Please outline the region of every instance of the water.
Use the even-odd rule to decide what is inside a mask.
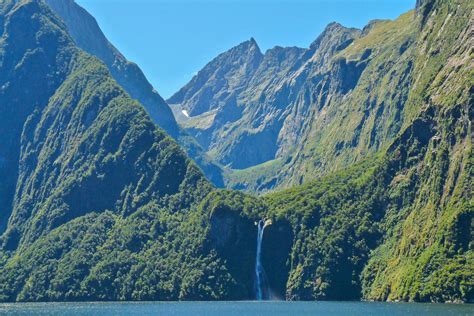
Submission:
[[[260,220],[258,223],[257,245],[256,258],[255,272],[256,276],[256,300],[262,300],[265,298],[264,295],[267,291],[265,272],[261,260],[261,254],[263,238],[264,230],[267,225],[264,220]]]
[[[307,315],[354,316],[382,316],[386,315],[401,316],[436,316],[459,315],[474,316],[474,305],[427,304],[389,303],[339,302],[289,302],[257,301],[255,302],[171,302],[119,303],[36,303],[0,304],[0,315],[36,315],[61,316],[65,315],[78,316],[136,315],[143,316],[149,315],[184,316],[197,316],[201,315],[210,316],[263,316],[267,315],[276,316],[303,316]]]

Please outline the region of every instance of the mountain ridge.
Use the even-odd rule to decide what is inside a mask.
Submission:
[[[149,82],[138,65],[127,60],[109,41],[100,28],[95,18],[73,0],[45,0],[49,6],[64,22],[76,44],[82,49],[90,54],[95,56],[105,63],[115,79],[127,92],[132,98],[138,100],[145,108],[155,123],[162,128],[177,141],[198,164],[210,180],[219,187],[223,187],[222,172],[221,168],[207,157],[197,143],[179,127],[170,108],[166,102]]]
[[[335,113],[341,109],[350,106],[348,99],[358,98],[358,89],[369,89],[365,85],[374,85],[380,90],[385,88],[377,77],[384,74],[374,66],[368,68],[375,74],[368,74],[367,68],[375,57],[379,67],[402,67],[397,65],[397,59],[409,49],[413,41],[410,37],[415,32],[411,26],[414,22],[413,13],[408,13],[393,21],[372,21],[362,30],[347,28],[335,22],[328,25],[322,33],[307,49],[289,48],[274,48],[289,55],[283,58],[288,65],[279,70],[278,60],[260,65],[253,78],[248,79],[249,83],[244,91],[235,90],[230,93],[223,89],[222,93],[234,97],[228,102],[206,114],[181,120],[180,124],[194,136],[211,157],[233,169],[244,170],[250,167],[257,168],[262,165],[260,178],[239,180],[244,172],[229,172],[226,180],[228,188],[244,186],[249,191],[260,191],[300,184],[315,177],[314,175],[304,176],[318,172],[326,173],[336,170],[323,165],[325,160],[333,160],[328,156],[340,156],[347,140],[327,138],[326,153],[312,154],[318,149],[316,139],[332,133],[330,124],[335,124],[338,117]],[[355,42],[363,42],[378,37],[381,29],[401,27],[404,23],[407,35],[397,36],[395,32],[387,32],[391,38],[387,45],[401,45],[398,53],[390,55],[386,52],[389,62],[374,54],[377,50],[383,52],[380,48],[367,47],[356,55],[344,56],[344,52],[350,52]],[[376,129],[372,129],[374,137],[381,138],[382,146],[387,146],[400,127],[393,126],[389,137],[379,134]],[[273,162],[280,165],[281,172],[274,174],[274,168],[268,174],[264,165]],[[353,155],[340,161],[342,167],[347,166],[357,158]],[[357,135],[359,127],[352,122],[337,122],[348,126]],[[373,153],[379,149],[379,141],[371,140],[369,151]],[[308,162],[316,166],[316,170],[294,172],[305,167]],[[236,153],[247,149],[253,152],[246,154],[244,160]],[[352,102],[363,103],[378,102],[373,95],[372,100],[357,100]],[[265,55],[270,62],[273,50],[268,50]],[[374,124],[374,122],[365,122],[362,117],[361,127]],[[360,139],[353,139],[355,146],[362,146]],[[386,101],[391,107],[400,107],[393,101]],[[206,120],[207,124],[201,125],[201,117]],[[182,89],[190,89],[192,81]],[[409,76],[409,65],[405,65],[406,72]],[[319,128],[321,132],[313,131],[313,126]],[[403,81],[403,70],[398,71]],[[367,105],[369,114],[373,105]],[[310,157],[311,162],[301,157]],[[388,132],[382,129],[383,135]],[[214,123],[216,117],[221,118]],[[381,74],[375,75],[378,70]]]

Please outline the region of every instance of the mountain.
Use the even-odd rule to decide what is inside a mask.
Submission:
[[[411,77],[405,109],[406,113],[401,130],[388,147],[352,166],[300,187],[266,196],[270,210],[276,218],[285,219],[292,224],[294,234],[289,277],[287,285],[287,297],[295,299],[356,299],[400,301],[447,302],[474,301],[474,253],[473,232],[474,214],[472,192],[473,169],[472,128],[473,81],[474,73],[470,35],[473,5],[463,1],[424,1],[419,3],[418,10],[398,21],[412,21]],[[387,25],[375,24],[365,39],[356,40],[346,53],[366,52],[367,47],[386,47],[389,35]],[[395,74],[389,74],[393,80],[385,83],[402,88]],[[406,36],[398,28],[400,37]]]
[[[198,168],[166,133],[154,124],[142,105],[130,97],[113,78],[105,64],[77,47],[62,21],[40,0],[0,1],[1,36],[0,41],[0,141],[1,173],[0,301],[98,300],[142,300],[250,298],[253,286],[250,262],[237,268],[224,262],[225,257],[218,257],[217,243],[210,236],[218,236],[210,208],[202,208],[200,203],[211,202],[214,189]],[[242,210],[239,233],[248,232],[248,238],[238,238],[241,242],[256,238],[252,220],[246,219]],[[253,257],[253,243],[246,243],[239,258]],[[247,269],[248,273],[235,274],[237,270]],[[237,194],[236,203],[244,196]],[[219,245],[229,246],[220,241]]]
[[[299,150],[293,161],[305,161],[334,152],[330,144],[344,136],[354,139],[349,121],[357,125],[363,108],[377,130],[372,138],[388,145],[372,145],[374,153],[352,152],[346,143],[338,149],[345,154],[335,171],[326,170],[304,184],[258,197],[237,191],[216,189],[172,137],[154,123],[149,113],[120,86],[105,63],[81,49],[68,32],[69,28],[42,0],[0,0],[0,298],[1,302],[34,301],[248,300],[256,298],[256,262],[261,262],[266,272],[265,296],[299,300],[364,300],[438,302],[474,302],[474,237],[472,124],[473,80],[471,33],[473,4],[464,1],[420,0],[417,8],[394,21],[375,21],[362,31],[347,29],[333,23],[313,45],[315,59],[311,63],[328,87],[327,99],[344,100],[317,111],[315,118],[327,112],[328,126],[310,126],[307,140],[295,142],[295,148],[319,148],[322,152]],[[257,73],[265,60],[282,58],[274,73],[286,72],[287,67],[301,69],[298,63],[309,50],[278,48],[262,57],[254,41],[250,41],[234,52],[253,51],[239,59],[239,73]],[[257,80],[277,80],[277,75],[265,78],[215,80],[231,91]],[[224,93],[215,103],[189,107],[188,111],[215,111],[226,98]],[[299,170],[279,168],[267,162],[263,168],[277,176],[295,173]],[[372,109],[354,101],[376,98],[387,102]],[[263,177],[256,169],[235,175],[245,179]],[[236,71],[227,68],[224,73],[233,78]],[[361,127],[359,139],[368,137]],[[331,40],[343,42],[334,49]],[[222,73],[209,66],[209,73]],[[355,143],[354,152],[363,144]],[[347,157],[355,157],[350,166]]]
[[[327,71],[327,64],[334,54],[343,49],[362,33],[354,29],[347,29],[336,23],[332,23],[308,49],[275,47],[262,55],[256,43],[253,39],[240,45],[221,55],[207,65],[184,87],[167,101],[171,104],[179,104],[191,117],[180,122],[200,143],[208,152],[213,157],[223,164],[235,169],[245,169],[286,156],[295,145],[295,140],[302,137],[305,125],[310,114],[313,101],[304,90],[316,90],[316,86]],[[200,104],[209,104],[209,108],[203,108]]]
[[[193,134],[207,136],[198,140],[222,162],[234,168],[252,167],[231,173],[227,186],[259,191],[307,183],[302,186],[264,196],[269,217],[279,225],[292,227],[284,239],[291,240],[285,298],[299,300],[354,299],[446,302],[473,301],[474,277],[472,183],[473,176],[472,127],[473,82],[472,43],[470,39],[473,5],[465,1],[432,1],[418,1],[415,11],[409,12],[394,21],[374,21],[362,30],[348,29],[332,23],[308,50],[276,48],[280,52],[294,51],[293,56],[281,58],[291,66],[280,68],[261,62],[254,78],[238,79],[248,85],[233,98],[240,114],[228,120],[216,120],[206,112],[179,122]],[[208,72],[204,70],[176,95],[199,95],[192,90],[197,79],[214,82],[204,76]],[[225,118],[229,111],[224,106],[213,108],[214,117]],[[195,98],[176,99],[184,109],[190,109]],[[275,253],[264,252],[264,265],[269,266],[275,259]],[[233,149],[238,154],[244,142],[243,156],[232,156]],[[268,59],[274,50],[269,50],[261,60]],[[248,157],[252,151],[265,158]],[[213,61],[205,69],[221,64]]]
[[[107,39],[93,16],[73,0],[45,0],[50,7],[64,22],[70,35],[74,40],[77,46],[86,52],[98,58],[107,66],[113,77],[126,92],[134,99],[138,100],[145,108],[151,117],[154,123],[158,125],[176,140],[198,164],[212,182],[218,186],[223,186],[222,171],[220,167],[209,159],[197,143],[179,127],[169,106],[147,80],[140,68],[135,64],[127,60]]]
[[[251,46],[244,43],[213,60],[188,84],[168,101],[187,111],[190,117],[179,118],[179,123],[196,138],[212,158],[234,170],[227,174],[226,187],[258,192],[286,188],[305,183],[326,174],[343,169],[354,163],[388,148],[394,140],[419,112],[420,104],[418,87],[425,86],[418,60],[425,43],[421,39],[419,18],[414,18],[414,12],[409,12],[393,21],[374,20],[362,30],[346,28],[336,23],[331,23],[308,49],[276,47],[267,51],[262,58],[255,58],[250,71],[243,71],[241,60],[255,51],[256,44]],[[422,11],[431,6],[434,2],[419,2],[418,17],[426,16]],[[207,104],[213,105],[203,112],[194,110],[197,104]],[[458,25],[457,33],[466,25]],[[239,86],[229,92],[228,87]]]
[[[210,63],[194,77],[190,83],[168,100],[172,104],[182,104],[183,108],[192,116],[199,115],[213,110],[219,108],[221,104],[227,104],[234,94],[238,93],[248,84],[247,80],[252,77],[263,57],[255,40],[252,38],[218,57]]]
[[[139,67],[135,64],[128,61],[107,39],[101,30],[95,19],[84,9],[77,4],[72,0],[47,0],[46,3],[52,8],[55,13],[59,15],[66,25],[69,33],[80,48],[90,54],[95,56],[105,63],[116,81],[123,87],[132,98],[138,100],[146,109],[155,123],[165,130],[168,134],[174,137],[178,136],[179,130],[173,115],[169,107],[160,95],[152,87]]]

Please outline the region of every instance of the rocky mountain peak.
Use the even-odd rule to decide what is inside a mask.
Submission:
[[[322,46],[326,46],[329,44],[333,46],[335,43],[339,43],[344,42],[349,39],[353,40],[356,37],[360,36],[361,30],[354,28],[349,28],[345,27],[339,23],[335,22],[331,22],[333,23],[328,24],[326,28],[310,46],[310,50],[316,50]]]
[[[264,56],[254,38],[243,42],[218,56],[210,62],[184,87],[167,101],[171,104],[179,104],[192,116],[196,116],[217,108],[221,103],[225,103],[232,94],[226,92],[238,90],[245,85],[255,71],[256,71]],[[209,96],[213,96],[213,101],[209,102]]]
[[[243,56],[256,57],[262,57],[263,55],[255,39],[253,37],[248,40],[243,42],[226,52],[221,55],[223,55],[227,57],[236,58],[240,58]],[[238,54],[242,54],[242,56],[237,55]]]

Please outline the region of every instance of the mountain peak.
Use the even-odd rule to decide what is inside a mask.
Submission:
[[[254,38],[252,36],[250,39],[243,42],[228,51],[231,51],[235,49],[241,51],[254,51],[261,55],[262,53],[258,44]]]
[[[341,43],[359,36],[361,32],[361,30],[354,28],[349,28],[344,26],[337,22],[330,22],[324,30],[318,37],[310,46],[310,49],[313,50],[317,49],[320,47],[325,45],[324,43],[333,45],[333,46],[337,43],[341,44]]]
[[[343,25],[338,22],[334,21],[332,22],[331,22],[327,25],[325,29],[326,31],[329,30],[345,28]]]

